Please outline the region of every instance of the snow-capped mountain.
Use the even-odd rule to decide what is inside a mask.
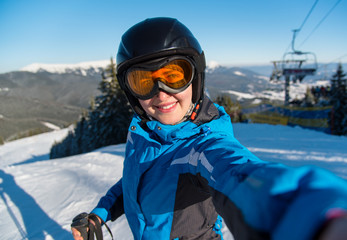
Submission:
[[[270,76],[272,72],[272,65],[235,67],[226,67],[212,61],[208,65],[206,71],[206,85],[209,92],[213,99],[217,97],[217,95],[224,94],[230,95],[232,99],[244,103],[258,104],[263,99],[271,100],[280,103],[284,101],[285,94],[284,89],[284,77],[280,78],[277,82],[270,81]],[[290,87],[289,91],[291,100],[298,99],[303,99],[308,89],[319,86],[326,86],[330,85],[330,80],[335,73],[338,65],[338,63],[332,63],[328,64],[320,64],[315,75],[311,76],[306,76],[302,82],[290,83]],[[343,64],[343,68],[347,70],[347,64]]]
[[[219,94],[226,94],[231,96],[233,100],[242,102],[255,103],[261,99],[268,99],[278,101],[284,101],[284,81],[280,81],[276,83],[270,81],[269,76],[271,75],[272,65],[255,66],[233,67],[223,66],[215,61],[208,61],[206,71],[206,87],[212,99],[216,98]],[[45,64],[37,63],[31,64],[21,69],[21,71],[35,73],[63,74],[71,74],[84,77],[95,76],[99,77],[101,72],[110,64],[110,60],[101,60],[97,61],[84,62],[73,64]],[[325,86],[329,84],[329,80],[333,74],[334,70],[337,66],[331,63],[328,69],[326,65],[318,69],[316,76],[308,76],[301,84],[291,84],[290,88],[291,98],[303,98],[307,89],[313,86]]]
[[[216,98],[219,94],[226,94],[231,96],[233,100],[251,102],[255,103],[260,99],[267,99],[279,101],[284,101],[284,80],[277,82],[270,82],[270,77],[272,70],[272,65],[255,66],[233,67],[223,66],[215,61],[208,61],[206,71],[206,87],[212,99]],[[22,72],[41,73],[46,73],[55,74],[59,76],[63,74],[72,74],[73,76],[90,77],[96,78],[100,80],[100,73],[110,64],[110,60],[102,60],[98,61],[83,62],[74,64],[49,64],[33,63],[21,69]],[[329,81],[337,67],[337,64],[322,65],[319,68],[316,75],[306,77],[302,83],[291,84],[290,88],[291,98],[303,98],[307,89],[316,86],[324,86],[329,85]],[[9,90],[8,85],[1,89]],[[0,89],[2,87],[0,81]]]
[[[73,64],[52,64],[34,63],[24,67],[19,71],[26,71],[34,73],[43,72],[47,72],[59,74],[69,73],[73,73],[80,74],[84,76],[86,76],[91,73],[94,74],[94,73],[98,73],[100,72],[110,64],[110,60],[99,60],[101,61],[96,61],[84,62]]]
[[[110,59],[101,61],[85,62],[73,64],[31,64],[18,71],[0,74],[0,116],[1,122],[0,137],[7,139],[13,134],[33,128],[41,127],[43,122],[52,122],[57,125],[62,126],[77,119],[83,108],[87,108],[92,98],[100,93],[97,88],[101,80],[101,73],[110,63]],[[229,95],[233,101],[237,101],[245,106],[258,103],[264,99],[275,101],[280,104],[284,99],[284,79],[276,83],[269,81],[272,69],[271,65],[258,66],[236,67],[223,66],[215,61],[207,63],[205,86],[212,100],[223,94]],[[329,80],[337,69],[337,64],[331,64],[330,68],[320,68],[316,77],[306,77],[302,83],[290,84],[290,95],[292,99],[297,98],[302,100],[308,87],[329,85]],[[342,66],[347,70],[347,65]]]
[[[59,74],[70,73],[78,73],[84,75],[92,70],[95,72],[99,72],[110,64],[110,60],[101,60],[99,61],[93,61],[83,62],[72,64],[57,64],[37,63],[33,63],[26,66],[20,69],[20,71],[25,71],[35,73],[42,72],[46,72]],[[207,71],[212,71],[217,68],[222,66],[220,64],[215,61],[212,61],[207,64]]]

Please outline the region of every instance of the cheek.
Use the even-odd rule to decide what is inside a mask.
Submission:
[[[184,91],[183,92],[178,94],[179,95],[179,99],[190,104],[192,100],[192,86],[189,87]]]
[[[151,100],[139,100],[139,102],[143,109],[146,111],[150,108],[151,104]]]

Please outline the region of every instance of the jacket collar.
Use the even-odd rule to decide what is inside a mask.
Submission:
[[[139,124],[143,130],[145,130],[149,135],[149,137],[153,139],[153,134],[150,134],[150,132],[155,134],[161,141],[167,142],[171,142],[177,139],[182,139],[190,137],[193,135],[200,134],[203,132],[208,131],[204,128],[200,126],[204,124],[211,121],[215,119],[219,118],[219,112],[217,108],[209,98],[206,95],[199,108],[196,119],[192,121],[191,120],[182,122],[178,124],[173,125],[169,125],[163,124],[156,120],[150,121],[140,120],[139,116],[138,118]]]
[[[217,108],[211,100],[205,95],[202,102],[200,108],[199,106],[199,111],[196,118],[192,122],[196,124],[199,125],[212,121],[214,119],[220,118],[219,117],[219,112]]]

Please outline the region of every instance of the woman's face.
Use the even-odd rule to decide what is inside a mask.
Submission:
[[[140,104],[147,114],[164,124],[175,124],[181,120],[185,115],[189,109],[191,105],[192,101],[192,84],[188,88],[181,92],[176,94],[173,94],[162,91],[160,91],[157,95],[150,99],[146,100],[139,100]]]

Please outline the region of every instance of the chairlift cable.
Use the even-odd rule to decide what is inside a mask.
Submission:
[[[329,65],[336,62],[337,61],[345,57],[347,57],[347,53],[344,54],[334,59],[327,63],[323,64],[322,63],[319,67],[318,65],[318,69],[320,69]]]
[[[287,48],[285,52],[287,52],[290,47],[291,45],[294,52],[294,43],[295,37],[296,37],[298,32],[301,31],[301,30],[305,24],[309,17],[313,11],[319,0],[316,0],[309,11],[301,25],[300,28],[293,30],[294,31],[294,35],[292,41]]]
[[[316,0],[308,13],[305,18],[299,29],[297,29],[298,32],[302,29],[307,20],[311,14],[313,10],[317,4],[319,0]]]
[[[342,0],[338,0],[335,4],[322,19],[311,32],[301,44],[300,46],[302,46],[308,39],[318,28],[326,19],[335,8],[341,1]]]

